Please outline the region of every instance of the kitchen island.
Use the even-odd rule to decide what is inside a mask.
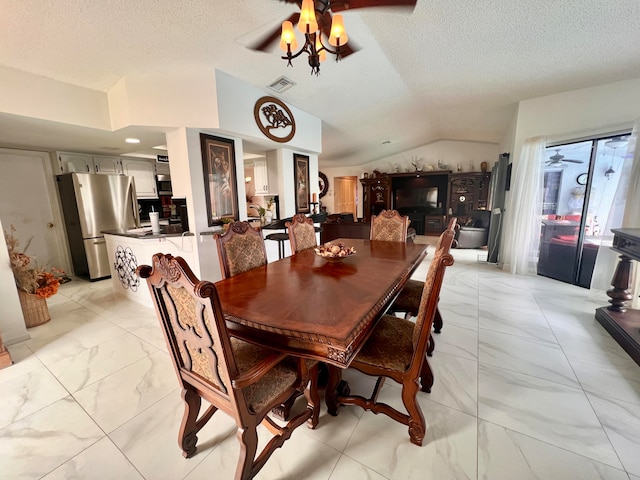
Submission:
[[[154,306],[147,287],[136,274],[136,268],[140,265],[151,265],[152,256],[156,253],[167,253],[184,258],[188,264],[194,264],[194,235],[189,232],[183,232],[179,226],[175,225],[161,226],[161,233],[152,233],[150,228],[142,228],[127,230],[108,230],[102,232],[105,238],[111,276],[111,280],[114,291],[126,296],[135,301],[150,307]]]

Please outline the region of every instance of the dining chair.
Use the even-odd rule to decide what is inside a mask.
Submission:
[[[398,422],[407,425],[411,442],[417,445],[422,445],[426,429],[424,417],[417,400],[417,396],[430,332],[437,308],[439,294],[443,279],[445,268],[453,264],[454,260],[449,252],[456,232],[449,228],[442,233],[438,248],[430,264],[421,298],[419,310],[415,323],[392,315],[384,315],[374,329],[371,335],[349,366],[369,376],[378,377],[372,393],[369,399],[359,395],[326,395],[329,414],[337,415],[338,405],[357,405],[376,414],[383,413]],[[378,396],[386,378],[390,378],[402,386],[401,397],[407,414],[377,400]],[[331,374],[330,379],[331,384],[327,386],[328,392],[335,392],[337,378]]]
[[[315,228],[312,219],[302,214],[297,214],[292,217],[292,219],[284,224],[288,230],[288,234],[291,246],[291,250],[294,254],[306,249],[316,247],[317,245]]]
[[[246,221],[238,221],[230,224],[228,230],[222,234],[216,234],[215,237],[221,269],[224,278],[228,278],[244,272],[267,264],[267,254],[264,240],[260,231],[256,230]]]
[[[383,210],[377,215],[372,215],[371,218],[370,240],[397,241],[406,242],[409,220],[407,216],[402,216],[395,210]]]
[[[405,313],[405,319],[417,316],[419,309],[422,292],[424,288],[424,282],[414,279],[410,279],[405,285],[390,308],[391,312]],[[438,307],[437,307],[433,324],[435,333],[440,334],[443,324],[443,320]],[[432,336],[430,339],[426,355],[431,356],[435,346],[435,342]],[[452,217],[449,222],[448,229],[456,231],[457,217]],[[443,237],[440,237],[436,246],[436,251],[439,247]]]
[[[215,285],[207,281],[199,281],[182,258],[156,253],[152,258],[152,266],[142,265],[137,270],[139,277],[146,279],[182,391],[181,394],[185,408],[178,436],[178,443],[186,459],[192,457],[197,451],[197,434],[219,409],[235,419],[237,427],[237,437],[241,445],[235,476],[236,480],[253,478],[264,465],[272,453],[290,437],[294,429],[306,422],[311,429],[316,427],[319,414],[319,395],[317,389],[317,361],[309,372],[307,362],[268,348],[246,342],[229,334]],[[307,407],[281,427],[268,415],[272,408],[280,404],[296,392],[303,392],[307,400]],[[273,436],[256,458],[258,438],[257,428],[262,423]],[[202,399],[211,404],[200,416]]]

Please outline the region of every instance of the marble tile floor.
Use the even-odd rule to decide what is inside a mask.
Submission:
[[[607,301],[583,289],[540,277],[509,275],[484,262],[486,250],[454,250],[455,265],[446,272],[440,303],[445,322],[430,363],[436,376],[432,394],[418,394],[428,425],[423,448],[410,444],[406,428],[385,416],[365,413],[355,407],[343,407],[338,417],[330,417],[323,407],[318,428],[314,432],[303,426],[271,457],[257,479],[359,479],[640,480],[640,369],[594,319],[594,310]],[[8,347],[16,364],[0,371],[0,479],[178,479],[233,478],[238,451],[234,422],[219,413],[199,435],[199,454],[187,461],[182,457],[176,440],[183,409],[175,375],[153,311],[112,292],[109,281],[89,283],[75,278],[48,301],[53,321],[30,330],[31,340]],[[388,380],[380,397],[392,405],[400,404],[399,388]],[[344,373],[355,393],[371,385],[371,380],[348,372]],[[429,258],[413,277],[424,279]]]

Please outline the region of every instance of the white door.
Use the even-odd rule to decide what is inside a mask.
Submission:
[[[8,232],[12,223],[16,229],[15,236],[20,242],[20,251],[24,248],[30,238],[33,238],[26,253],[35,256],[39,266],[69,268],[61,239],[65,237],[64,226],[59,211],[53,212],[52,204],[58,204],[54,177],[48,153],[42,152],[0,149],[0,169],[3,173],[0,177],[0,216],[4,229]]]

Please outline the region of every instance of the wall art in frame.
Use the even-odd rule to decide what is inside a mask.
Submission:
[[[298,154],[294,154],[294,179],[296,187],[295,203],[296,213],[310,213],[310,201],[309,197],[310,193],[309,174],[309,158],[310,157]]]
[[[233,140],[200,133],[206,201],[207,205],[208,225],[212,226],[220,223],[222,218],[227,217],[238,221],[237,188],[235,166],[235,153]]]

